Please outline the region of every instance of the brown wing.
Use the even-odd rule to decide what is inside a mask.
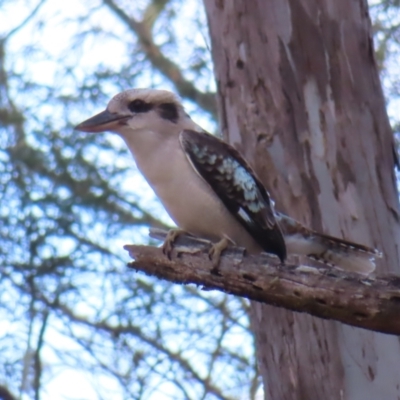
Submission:
[[[236,218],[264,250],[277,255],[283,262],[286,257],[286,248],[283,236],[274,216],[273,206],[268,193],[247,163],[233,147],[219,139],[207,133],[188,130],[184,130],[180,135],[181,144],[189,160],[200,176],[205,180],[218,196],[226,207]]]

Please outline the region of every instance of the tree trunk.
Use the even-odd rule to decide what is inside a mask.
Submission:
[[[385,254],[378,266],[380,272],[399,272],[399,209],[394,170],[393,138],[388,120],[374,56],[367,2],[363,0],[205,0],[219,95],[220,123],[225,138],[238,148],[253,166],[275,200],[277,209],[320,231],[379,248]],[[370,332],[253,302],[251,319],[256,337],[259,366],[264,380],[265,398],[274,400],[289,399],[394,399],[400,397],[400,344],[398,338]]]

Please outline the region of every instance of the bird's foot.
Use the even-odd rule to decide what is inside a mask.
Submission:
[[[223,252],[228,246],[231,241],[227,238],[225,237],[218,242],[212,245],[211,249],[210,249],[208,254],[209,258],[212,262],[213,267],[211,271],[212,274],[219,275],[218,269],[221,255]]]
[[[174,247],[174,243],[179,236],[187,233],[186,231],[179,229],[170,229],[168,232],[164,242],[162,246],[162,250],[164,254],[168,257],[169,261],[171,258],[172,251]]]

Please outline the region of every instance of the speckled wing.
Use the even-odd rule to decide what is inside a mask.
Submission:
[[[189,160],[196,171],[209,185],[222,201],[227,208],[250,234],[263,250],[277,255],[283,263],[286,257],[286,247],[282,233],[275,219],[272,203],[268,193],[247,163],[233,147],[208,133],[189,130],[183,130],[180,135],[181,144]]]

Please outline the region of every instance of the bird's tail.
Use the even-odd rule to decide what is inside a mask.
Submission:
[[[382,256],[380,252],[374,249],[358,244],[330,236],[313,232],[313,234],[310,238],[311,252],[306,255],[311,258],[326,264],[335,266],[350,272],[355,272],[368,275],[374,271],[376,267],[375,262],[375,258]]]
[[[318,233],[307,228],[296,221],[290,218],[280,214],[279,222],[284,236],[288,254],[304,255],[328,265],[335,266],[350,272],[355,272],[367,275],[371,273],[375,270],[375,259],[383,256],[378,250],[362,245],[334,237]]]

